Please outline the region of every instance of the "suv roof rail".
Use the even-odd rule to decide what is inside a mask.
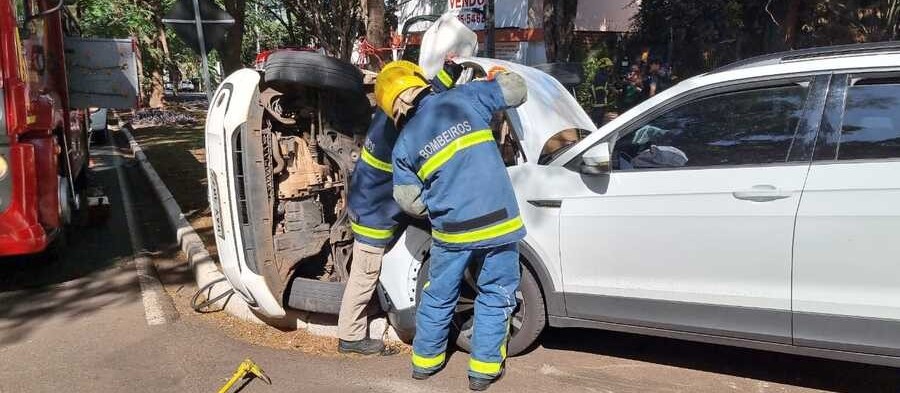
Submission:
[[[840,45],[821,47],[817,47],[766,54],[737,61],[715,69],[710,73],[716,73],[738,69],[785,63],[785,62],[807,60],[819,58],[856,55],[883,52],[900,52],[900,41],[886,41],[882,42]]]

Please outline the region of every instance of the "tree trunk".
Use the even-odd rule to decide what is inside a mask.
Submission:
[[[559,33],[557,19],[557,4],[558,0],[543,0],[543,26],[546,57],[546,62],[551,63],[556,62],[558,51],[558,46],[557,48]]]
[[[784,43],[787,50],[793,49],[796,41],[799,18],[799,10],[802,0],[791,0],[788,6],[783,24],[784,26]]]
[[[164,82],[162,73],[158,70],[153,70],[151,76],[151,90],[149,100],[149,108],[164,108],[165,104],[164,95]]]
[[[164,76],[164,72],[168,67],[170,63],[169,51],[166,39],[166,34],[165,29],[161,22],[158,18],[154,18],[154,24],[156,24],[156,36],[153,44],[157,47],[158,53],[163,54],[152,62],[151,77],[151,88],[149,100],[149,106],[152,108],[161,108],[165,107]]]
[[[226,75],[243,68],[242,57],[242,44],[245,30],[244,27],[244,22],[246,11],[246,0],[229,0],[224,2],[225,10],[234,18],[235,22],[230,28],[227,34],[220,52],[221,56],[222,66]]]
[[[547,62],[557,62],[568,61],[572,51],[574,31],[574,21],[577,11],[577,0],[544,0],[543,5],[543,25]]]
[[[143,65],[145,69],[150,75],[150,90],[148,100],[148,105],[152,108],[162,108],[165,106],[164,85],[164,77],[165,71],[171,63],[169,53],[169,49],[166,37],[165,27],[161,20],[163,13],[163,6],[161,2],[157,1],[148,1],[143,3],[143,6],[150,8],[153,12],[153,17],[151,22],[154,29],[150,35],[141,34],[139,42],[149,47],[154,47],[155,51],[144,52],[147,58],[143,60]],[[141,6],[141,2],[136,4]]]
[[[385,15],[385,6],[383,0],[361,0],[365,3],[363,9],[365,9],[367,13],[366,26],[366,37],[373,46],[380,48],[385,46],[385,25],[384,21]]]
[[[562,10],[560,17],[559,27],[560,31],[560,43],[558,51],[559,61],[569,61],[573,51],[574,35],[575,30],[574,23],[577,11],[578,0],[561,0]]]

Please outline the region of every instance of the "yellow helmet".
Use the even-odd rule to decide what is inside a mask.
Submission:
[[[398,96],[404,91],[410,88],[419,87],[426,87],[428,83],[424,76],[424,71],[417,65],[411,62],[403,60],[388,62],[376,77],[375,88],[375,99],[377,104],[389,117],[393,118],[393,111],[394,103]]]

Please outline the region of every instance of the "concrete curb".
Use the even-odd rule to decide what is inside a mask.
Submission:
[[[202,240],[191,225],[186,219],[172,193],[164,183],[131,133],[132,128],[131,124],[126,124],[120,128],[127,138],[133,153],[145,175],[152,186],[156,195],[165,209],[169,223],[176,234],[176,240],[182,251],[188,259],[198,287],[201,288],[219,280],[222,280],[212,285],[206,293],[207,298],[214,298],[233,289],[208,252]],[[240,296],[232,295],[217,301],[211,308],[220,308],[224,311],[243,320],[261,324],[265,323],[253,313],[247,304]]]
[[[121,128],[133,152],[156,195],[163,205],[170,225],[176,233],[176,239],[182,251],[187,257],[194,275],[198,289],[216,281],[205,294],[210,299],[232,290],[233,288],[210,255],[200,237],[185,217],[173,195],[155,170],[144,152],[131,133],[132,127],[130,123],[126,123]],[[214,309],[218,308],[242,320],[260,324],[267,324],[284,329],[304,329],[313,334],[324,336],[337,337],[337,316],[289,310],[285,318],[277,320],[262,319],[250,309],[247,303],[239,295],[232,295],[218,301],[210,308]],[[372,318],[369,323],[370,336],[381,335],[385,340],[400,341],[395,331],[389,324],[386,318]]]

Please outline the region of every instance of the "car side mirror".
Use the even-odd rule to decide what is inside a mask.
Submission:
[[[607,141],[596,145],[588,149],[582,156],[582,163],[580,167],[580,173],[588,175],[601,175],[611,173],[611,162],[610,145]]]

